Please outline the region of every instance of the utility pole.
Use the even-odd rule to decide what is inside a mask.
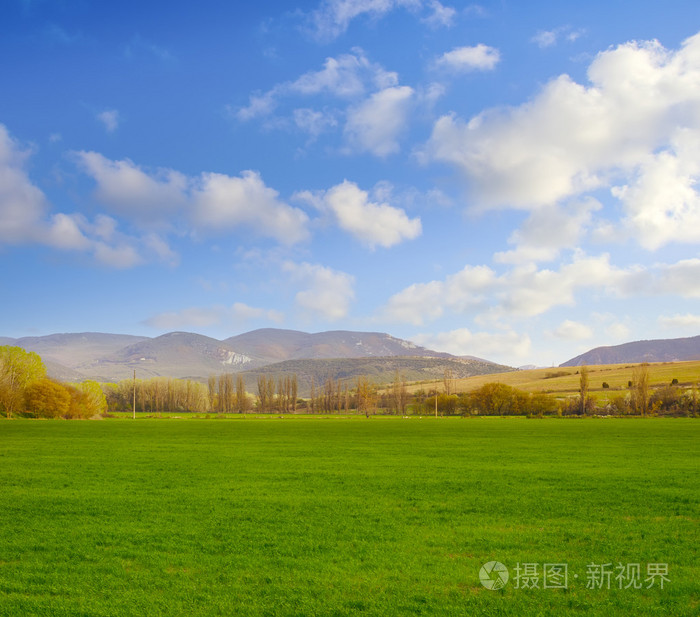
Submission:
[[[133,419],[136,419],[136,371],[134,368],[133,377]]]
[[[435,392],[435,416],[437,419],[438,415],[438,389],[436,385]]]

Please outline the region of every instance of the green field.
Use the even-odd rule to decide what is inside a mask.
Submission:
[[[521,418],[348,418],[211,420],[0,421],[0,616],[313,615],[631,615],[697,615],[700,611],[699,525],[700,467],[700,423],[692,419],[635,419],[529,420]],[[640,564],[642,580],[649,564],[667,564],[666,584],[619,590],[613,569],[610,588],[586,589],[588,565]],[[517,564],[566,563],[569,585],[560,589],[515,589]],[[488,590],[479,583],[480,566],[495,559],[509,568],[511,579],[502,591]]]

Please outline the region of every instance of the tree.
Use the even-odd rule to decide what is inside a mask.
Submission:
[[[28,352],[17,346],[1,346],[0,351],[0,407],[6,414],[8,418],[17,411],[24,401],[24,394],[27,387],[34,382],[44,378],[46,374],[46,369],[39,355],[33,352]]]
[[[588,396],[589,386],[589,372],[587,366],[582,366],[580,370],[580,415],[585,415],[587,407],[589,395]]]
[[[296,413],[297,408],[298,388],[298,379],[295,373],[292,378],[291,385],[292,407],[292,413]]]
[[[643,416],[649,411],[649,367],[648,363],[643,363],[634,368],[631,390],[632,388],[632,404],[635,411]]]
[[[24,391],[24,403],[26,410],[31,412],[39,417],[52,418],[62,417],[68,414],[71,402],[71,395],[66,387],[48,378],[42,378],[33,382],[26,387]]]
[[[404,416],[408,400],[408,396],[405,379],[400,375],[397,369],[395,373],[391,391],[392,399],[392,409]]]
[[[377,390],[375,385],[365,376],[361,376],[357,378],[357,400],[358,410],[360,413],[364,412],[367,418],[369,416],[369,412],[375,408],[377,396]]]
[[[249,403],[245,388],[245,383],[243,377],[240,375],[238,375],[236,381],[236,399],[238,411],[240,413],[244,413],[248,411],[249,407]]]
[[[444,386],[444,393],[447,395],[453,394],[455,391],[455,380],[453,371],[450,367],[444,370],[443,380]]]
[[[73,387],[82,392],[85,398],[85,407],[87,415],[90,417],[94,415],[104,413],[107,409],[107,403],[105,394],[100,384],[92,380],[87,380],[83,382],[71,384]]]

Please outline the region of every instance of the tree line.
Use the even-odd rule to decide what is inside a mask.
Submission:
[[[472,391],[458,393],[454,376],[448,368],[445,372],[440,393],[437,386],[427,391],[422,388],[410,393],[403,375],[396,371],[392,384],[380,387],[365,375],[352,380],[330,376],[318,383],[311,379],[309,397],[300,397],[297,374],[277,377],[262,375],[258,377],[255,393],[247,392],[243,375],[227,373],[210,376],[206,384],[197,381],[162,377],[123,380],[115,384],[100,384],[91,380],[75,383],[63,383],[47,378],[46,368],[38,354],[16,347],[0,346],[0,412],[8,417],[23,414],[39,417],[85,418],[104,413],[133,410],[158,414],[163,412],[234,413],[360,413],[368,416],[377,413],[399,414],[480,415],[638,415],[663,414],[696,415],[700,409],[696,388],[685,389],[674,379],[671,384],[650,388],[648,363],[635,366],[626,391],[609,396],[600,404],[591,396],[589,370],[586,366],[579,368],[579,394],[562,399],[542,392],[527,392],[499,382],[487,383]]]
[[[22,414],[50,418],[88,418],[105,412],[107,407],[105,395],[101,387],[97,382],[89,380],[78,383],[62,383],[46,377],[46,367],[38,354],[13,346],[0,346],[0,411],[9,418],[15,415]]]

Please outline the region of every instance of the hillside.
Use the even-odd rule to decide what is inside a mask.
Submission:
[[[305,359],[291,360],[269,365],[257,370],[242,372],[248,391],[256,393],[258,377],[262,375],[276,378],[297,375],[300,396],[308,396],[312,380],[318,388],[329,378],[340,381],[352,387],[359,376],[367,376],[377,385],[392,383],[397,371],[407,382],[418,382],[428,380],[441,380],[448,369],[455,379],[512,371],[512,368],[484,361],[446,357],[391,356],[387,357],[316,359]]]
[[[267,328],[253,331],[226,339],[224,342],[244,354],[265,359],[268,363],[294,359],[353,358],[399,356],[453,357],[448,354],[434,351],[415,345],[411,342],[396,338],[384,333],[370,332],[330,331],[311,334],[297,331]]]
[[[613,364],[636,362],[669,362],[700,359],[700,336],[685,338],[646,340],[631,342],[615,346],[607,346],[595,348],[585,353],[575,357],[559,365],[563,367],[570,367],[588,365]]]

